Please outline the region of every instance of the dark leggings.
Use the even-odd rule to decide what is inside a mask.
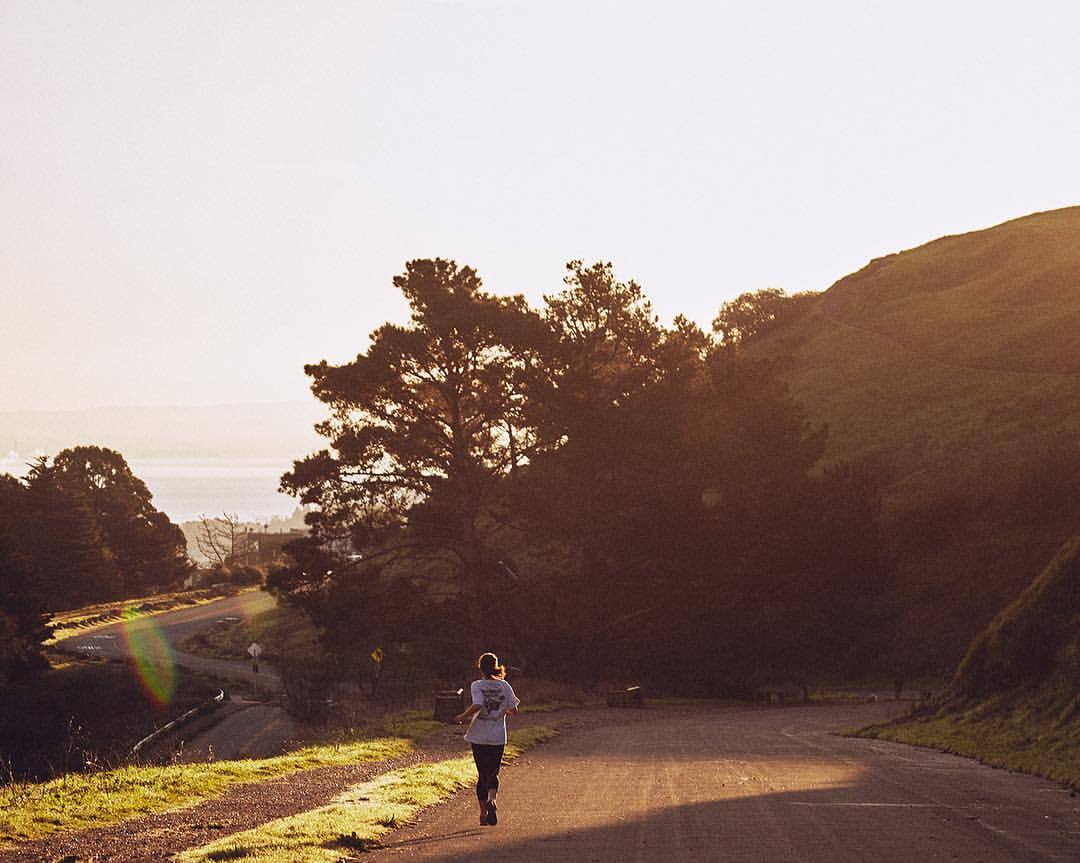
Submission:
[[[504,749],[504,745],[486,745],[472,743],[472,750],[478,776],[476,787],[477,798],[481,801],[487,801],[489,790],[497,790],[499,786],[498,774]]]

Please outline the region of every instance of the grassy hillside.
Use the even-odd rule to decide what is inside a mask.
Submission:
[[[864,730],[864,735],[930,746],[980,758],[990,763],[1046,776],[1080,788],[1080,536],[1069,540],[1044,572],[976,638],[959,668],[949,691],[941,704],[910,718]]]
[[[881,258],[835,284],[797,316],[746,346],[750,355],[777,359],[783,375],[814,421],[830,425],[827,461],[866,460],[888,472],[886,532],[899,579],[894,601],[900,625],[893,661],[914,671],[951,668],[973,637],[999,609],[1023,590],[1023,579],[1080,526],[1080,207],[1027,216],[981,232],[942,238],[921,247]]]
[[[1080,707],[1080,536],[1069,540],[1042,574],[976,638],[955,675],[953,687],[958,697],[980,698],[1019,688],[1026,690],[1036,689],[1056,700],[1061,708],[1075,715]]]

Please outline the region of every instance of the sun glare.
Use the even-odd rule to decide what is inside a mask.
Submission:
[[[134,668],[139,681],[148,697],[156,704],[163,706],[170,703],[175,693],[177,673],[172,647],[152,617],[136,617],[135,609],[129,608],[124,612],[123,638],[134,661]]]

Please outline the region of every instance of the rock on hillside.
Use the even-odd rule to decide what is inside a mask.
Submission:
[[[974,636],[1024,588],[1024,575],[1039,567],[1077,529],[1080,516],[1080,206],[1028,216],[982,231],[946,238],[881,258],[839,281],[796,315],[747,345],[748,355],[777,359],[782,375],[815,422],[829,424],[827,461],[867,461],[888,473],[885,532],[898,577],[894,600],[899,627],[892,662],[909,670],[950,670]]]

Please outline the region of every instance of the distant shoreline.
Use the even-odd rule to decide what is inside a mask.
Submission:
[[[236,514],[244,522],[263,523],[291,517],[299,505],[298,500],[277,492],[280,476],[291,467],[294,457],[235,457],[217,456],[134,458],[127,460],[133,473],[146,483],[153,496],[153,505],[166,513],[174,523],[197,520],[204,515],[212,517],[225,513]],[[23,477],[33,456],[10,454],[0,459],[0,472]]]

